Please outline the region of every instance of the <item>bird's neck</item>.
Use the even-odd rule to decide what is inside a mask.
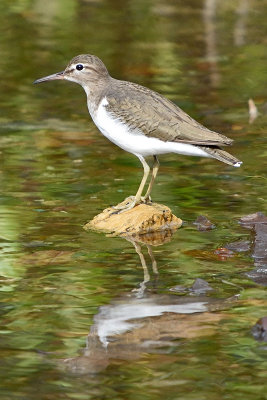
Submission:
[[[86,93],[87,97],[87,101],[88,109],[91,115],[95,114],[98,108],[99,104],[105,95],[106,91],[110,85],[111,83],[111,77],[107,77],[109,78],[99,80],[96,82],[87,82],[86,84],[82,85]]]

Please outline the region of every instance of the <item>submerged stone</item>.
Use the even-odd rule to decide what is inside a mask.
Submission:
[[[198,230],[200,231],[204,231],[211,230],[216,228],[216,225],[211,222],[206,216],[200,215],[196,220],[193,224],[196,225]]]
[[[251,214],[241,217],[239,220],[240,225],[241,225],[246,228],[251,229],[255,228],[255,225],[260,224],[267,224],[267,218],[264,213],[260,212],[256,212],[256,213]]]
[[[238,241],[232,242],[225,245],[225,248],[232,251],[237,252],[245,252],[250,250],[251,245],[250,241],[246,240],[240,240]]]
[[[193,284],[190,290],[190,291],[195,293],[196,294],[204,294],[208,291],[213,291],[214,289],[210,286],[208,282],[200,278],[197,278]]]

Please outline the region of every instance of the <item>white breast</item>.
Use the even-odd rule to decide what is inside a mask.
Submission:
[[[129,129],[126,125],[113,117],[106,109],[108,102],[106,98],[103,98],[96,112],[92,117],[94,122],[103,135],[109,139],[110,141],[127,151],[136,155],[141,155],[144,157],[152,155],[171,153],[176,153],[188,155],[210,157],[205,151],[193,145],[173,142],[165,142],[159,139],[145,136],[142,132],[138,130],[134,131]],[[91,111],[88,103],[89,112]]]

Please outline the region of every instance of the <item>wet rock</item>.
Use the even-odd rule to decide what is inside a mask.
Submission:
[[[267,217],[261,211],[256,213],[252,214],[242,217],[239,222],[242,226],[249,229],[253,229],[255,233],[254,244],[252,254],[254,261],[255,269],[246,273],[246,275],[256,283],[262,285],[267,285]]]
[[[216,225],[211,222],[206,216],[200,215],[196,220],[193,224],[196,225],[198,230],[200,231],[204,231],[211,230],[216,228]]]
[[[256,225],[261,224],[267,224],[267,218],[264,213],[260,212],[255,212],[257,213],[250,214],[240,218],[239,221],[240,225],[241,225],[246,228],[251,229],[255,228]]]
[[[267,342],[267,316],[258,320],[256,324],[253,327],[251,331],[253,336],[256,340]]]
[[[267,268],[265,267],[261,268],[260,266],[260,268],[256,268],[250,271],[245,274],[248,278],[252,280],[257,284],[263,286],[267,286]]]
[[[258,264],[255,263],[256,267],[258,265],[263,265],[267,267],[267,225],[265,224],[260,224],[255,226],[256,235],[255,238],[254,251],[252,255],[256,262],[260,263]]]
[[[115,235],[127,235],[125,236],[140,235],[160,231],[178,229],[182,224],[182,220],[174,215],[167,206],[155,203],[149,204],[140,204],[129,210],[119,213],[112,207],[108,208],[93,218],[93,220],[87,223],[84,227],[85,230],[91,229],[108,233],[111,233]],[[125,206],[129,200],[128,198],[117,206]]]
[[[238,241],[232,242],[225,245],[225,248],[232,251],[237,252],[246,252],[250,250],[251,245],[250,241],[246,240],[240,240]]]
[[[263,286],[267,286],[267,224],[259,224],[255,226],[256,236],[255,234],[254,249],[252,255],[254,259],[254,264],[256,268],[250,271],[245,274],[256,283]]]
[[[194,282],[192,286],[188,288],[184,286],[178,285],[175,286],[169,289],[172,292],[180,293],[182,294],[188,292],[192,294],[199,295],[206,294],[206,292],[215,290],[208,284],[208,282],[200,278],[197,278]]]
[[[209,291],[213,291],[214,290],[208,283],[208,282],[200,278],[197,278],[193,284],[190,290],[192,292],[194,292],[194,294],[199,294],[197,295],[204,294]]]

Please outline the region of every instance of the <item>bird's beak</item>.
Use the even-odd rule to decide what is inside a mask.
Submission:
[[[64,72],[66,71],[63,71],[56,73],[36,80],[32,83],[36,84],[52,80],[59,80],[64,79]]]

